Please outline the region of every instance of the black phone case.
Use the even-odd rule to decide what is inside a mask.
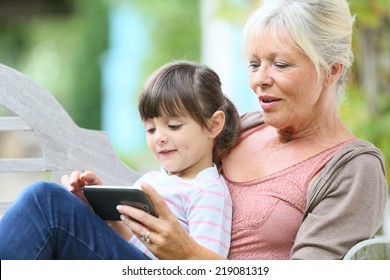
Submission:
[[[83,189],[84,194],[91,206],[93,210],[98,216],[104,220],[120,220],[120,215],[116,208],[117,205],[129,205],[145,211],[146,212],[156,217],[159,217],[153,205],[145,193],[141,190],[137,189],[133,189],[121,187],[112,187],[96,186],[98,187],[85,186]]]

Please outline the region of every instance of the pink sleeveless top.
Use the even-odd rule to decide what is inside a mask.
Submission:
[[[226,180],[230,190],[233,203],[232,235],[230,252],[227,259],[264,259],[268,260],[275,259],[289,259],[296,235],[301,223],[306,204],[306,196],[308,187],[315,174],[319,172],[334,155],[336,151],[342,147],[345,142],[336,146],[323,151],[295,165],[274,174],[255,180],[247,182],[234,182],[229,180],[229,174],[225,174]],[[251,159],[247,159],[250,165]]]

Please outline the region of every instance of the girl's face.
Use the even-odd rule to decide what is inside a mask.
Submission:
[[[176,175],[185,178],[194,178],[202,170],[212,166],[212,152],[214,140],[211,136],[208,129],[200,125],[193,119],[187,116],[175,117],[164,116],[143,121],[144,126],[146,130],[146,139],[148,147],[153,153],[156,158],[170,175]]]
[[[264,119],[267,124],[281,130],[299,131],[309,127],[312,121],[327,110],[326,103],[322,97],[324,89],[324,77],[318,78],[316,70],[313,64],[309,58],[301,52],[285,34],[281,32],[278,33],[278,40],[275,40],[269,31],[265,28],[259,41],[254,40],[251,46],[250,61],[249,65],[250,71],[250,85],[252,89],[256,94],[258,98],[264,113]]]

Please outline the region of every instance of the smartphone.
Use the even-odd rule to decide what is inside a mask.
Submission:
[[[90,204],[93,210],[98,216],[104,220],[120,220],[120,215],[116,208],[117,205],[128,205],[143,210],[148,213],[158,218],[158,215],[153,204],[151,202],[146,194],[141,190],[136,188],[132,188],[124,186],[100,186],[83,186],[83,192],[85,196]]]

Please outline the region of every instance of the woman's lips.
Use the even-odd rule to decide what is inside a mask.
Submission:
[[[268,110],[275,106],[281,99],[275,97],[269,96],[259,96],[259,100],[262,108],[264,110]]]

